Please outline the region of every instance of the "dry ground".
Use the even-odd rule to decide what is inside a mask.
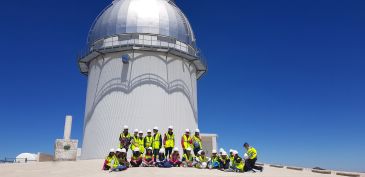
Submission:
[[[299,171],[270,167],[265,164],[264,172],[250,173],[241,173],[243,174],[222,172],[217,170],[200,170],[192,168],[172,168],[168,169],[154,168],[131,168],[126,171],[109,173],[101,170],[103,160],[86,160],[88,161],[66,162],[46,162],[38,163],[16,164],[0,164],[0,177],[72,177],[114,177],[112,176],[143,177],[153,176],[160,177],[227,177],[231,176],[254,177],[326,177],[337,176],[334,174],[329,175],[313,173],[309,170]],[[361,177],[365,177],[365,175],[361,173]]]

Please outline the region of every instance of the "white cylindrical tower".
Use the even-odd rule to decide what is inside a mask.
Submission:
[[[161,132],[166,132],[168,125],[173,125],[177,140],[176,144],[179,145],[179,139],[186,128],[194,129],[198,128],[197,97],[197,81],[206,71],[206,64],[199,55],[195,43],[195,38],[189,22],[185,16],[172,0],[115,0],[96,19],[89,33],[87,53],[79,58],[79,64],[81,72],[88,76],[88,81],[84,125],[84,136],[82,148],[82,159],[89,159],[103,158],[107,154],[109,149],[115,147],[119,144],[118,139],[124,125],[128,125],[131,130],[138,129],[146,133],[147,129],[151,129],[155,126],[159,127]]]

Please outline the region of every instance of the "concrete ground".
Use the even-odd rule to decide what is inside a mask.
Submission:
[[[224,177],[233,176],[256,177],[323,177],[338,176],[333,173],[331,175],[314,173],[309,170],[299,171],[291,170],[283,168],[276,168],[265,165],[264,168],[264,172],[250,173],[229,173],[216,170],[202,170],[191,168],[172,168],[168,169],[154,168],[131,168],[126,171],[120,172],[113,172],[111,173],[101,170],[103,160],[86,160],[88,161],[66,162],[45,162],[21,164],[0,164],[0,176],[3,177],[71,177],[105,177],[103,176],[111,177],[115,176],[142,177],[152,176],[161,177]],[[365,177],[365,175],[361,173],[361,177]]]

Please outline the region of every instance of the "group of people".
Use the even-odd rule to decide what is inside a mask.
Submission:
[[[257,166],[255,165],[257,158],[257,151],[247,143],[243,144],[247,152],[241,158],[237,150],[230,150],[229,155],[224,149],[220,149],[218,154],[217,150],[212,150],[211,156],[207,157],[206,152],[204,151],[199,129],[196,129],[193,136],[190,135],[190,130],[186,129],[185,133],[181,138],[181,144],[183,152],[181,156],[179,150],[175,145],[175,136],[172,126],[168,127],[168,131],[162,136],[159,132],[158,126],[153,128],[153,136],[151,130],[147,130],[147,134],[144,138],[142,131],[134,130],[134,135],[132,136],[129,132],[128,126],[124,126],[124,131],[120,134],[119,139],[120,144],[118,150],[111,149],[104,162],[103,170],[116,171],[122,171],[127,169],[130,167],[159,167],[163,168],[178,167],[192,167],[202,169],[217,169],[228,172],[233,172],[262,171],[264,167]],[[129,149],[133,152],[129,161],[127,158],[127,153]]]

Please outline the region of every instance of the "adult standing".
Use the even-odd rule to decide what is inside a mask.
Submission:
[[[202,141],[200,135],[200,131],[201,130],[197,129],[195,130],[195,134],[192,139],[193,141],[193,145],[194,155],[197,155],[198,152],[203,149],[202,145]]]
[[[144,143],[143,131],[139,131],[138,135],[139,135],[137,139],[138,145],[138,147],[141,153],[144,154],[145,150]]]
[[[186,150],[187,148],[191,148],[192,146],[192,139],[190,135],[190,131],[191,130],[187,129],[186,128],[185,133],[182,137],[181,140],[181,144],[183,149],[183,153],[186,154]]]
[[[173,132],[173,126],[169,126],[168,128],[168,132],[166,133],[165,133],[163,141],[164,146],[165,150],[165,154],[167,158],[170,158],[172,153],[172,151],[175,146],[175,136]]]
[[[119,148],[122,148],[120,149],[125,148],[127,150],[128,150],[131,143],[131,139],[132,137],[130,133],[129,132],[128,133],[129,129],[127,125],[125,125],[123,131],[120,135],[119,138],[120,144]]]
[[[154,161],[156,162],[157,157],[162,146],[162,139],[161,134],[158,132],[158,130],[159,132],[158,127],[154,127],[153,131],[154,133],[153,138],[152,149],[153,147]]]
[[[144,139],[144,145],[145,149],[152,148],[153,141],[152,132],[149,128],[147,131],[147,135]]]
[[[135,149],[135,148],[139,147],[138,138],[138,129],[135,129],[134,132],[134,134],[132,138],[131,139],[131,144],[130,148],[132,151],[133,153]]]

